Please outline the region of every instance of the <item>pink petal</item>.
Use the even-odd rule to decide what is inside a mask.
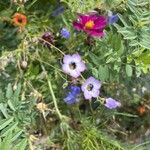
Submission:
[[[90,31],[86,31],[89,36],[96,37],[102,37],[100,38],[104,37],[105,33],[102,31],[92,30],[88,30]]]
[[[83,25],[82,24],[77,22],[73,22],[73,25],[76,30],[83,30]]]
[[[94,25],[93,29],[101,29],[105,28],[105,27],[107,24],[107,18],[103,16],[101,16],[97,18],[94,22],[95,25]]]
[[[83,14],[79,15],[80,23],[84,25],[85,25],[86,22],[90,20],[91,16],[87,15],[81,15]]]

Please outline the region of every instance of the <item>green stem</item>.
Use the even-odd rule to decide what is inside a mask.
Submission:
[[[63,55],[65,55],[65,53],[58,48],[54,46],[54,45],[47,41],[41,38],[38,39],[42,41],[43,41],[51,46],[61,53]]]
[[[60,119],[61,120],[62,120],[62,116],[58,108],[57,101],[53,90],[51,82],[47,75],[46,76],[49,88],[53,101],[57,114]]]

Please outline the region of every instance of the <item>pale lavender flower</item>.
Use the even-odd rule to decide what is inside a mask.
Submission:
[[[78,54],[75,54],[71,55],[65,55],[63,59],[63,61],[62,70],[67,74],[75,78],[79,77],[81,74],[81,72],[85,71],[86,67],[83,61],[82,60],[80,55]]]
[[[114,109],[121,106],[121,103],[111,98],[107,98],[104,105],[108,108],[110,109]]]
[[[81,88],[84,93],[84,94],[85,99],[91,99],[93,96],[95,98],[99,96],[100,92],[101,83],[98,79],[97,81],[94,77],[90,77],[82,84]]]

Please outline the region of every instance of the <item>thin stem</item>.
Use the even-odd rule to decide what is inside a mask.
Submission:
[[[46,77],[49,88],[49,90],[51,94],[53,100],[54,106],[56,110],[58,116],[60,120],[62,120],[62,116],[58,108],[57,101],[52,87],[51,81],[46,73]],[[43,65],[41,63],[41,66],[44,72],[45,71],[46,71]]]
[[[38,39],[41,40],[48,44],[57,50],[62,54],[65,55],[65,53],[58,48],[54,46],[54,45],[47,41],[41,38]]]
[[[92,116],[94,116],[94,113],[91,103],[93,101],[89,101],[90,107],[91,113],[92,111]]]

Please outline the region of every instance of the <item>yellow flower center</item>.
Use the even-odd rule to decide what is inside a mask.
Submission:
[[[94,22],[91,20],[87,21],[85,24],[85,28],[88,29],[92,29],[94,26]]]

